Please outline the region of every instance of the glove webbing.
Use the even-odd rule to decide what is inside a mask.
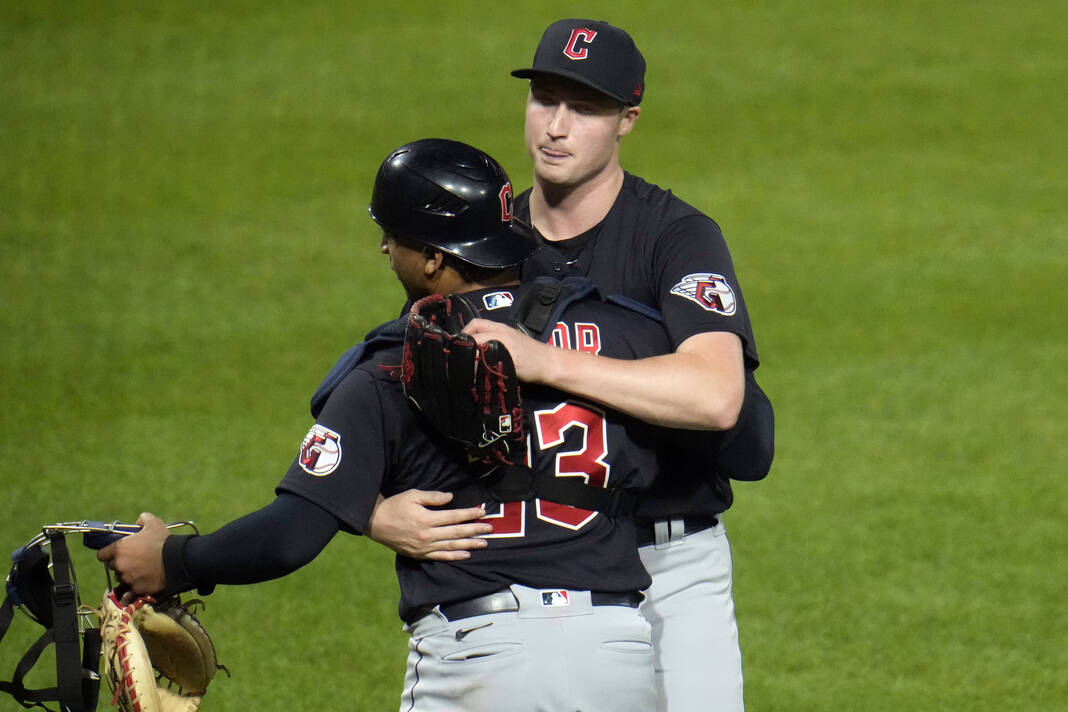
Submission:
[[[492,474],[453,491],[454,498],[448,506],[458,508],[474,506],[481,504],[495,504],[538,499],[600,512],[608,516],[618,516],[632,512],[637,500],[637,492],[626,488],[615,488],[609,489],[591,486],[575,478],[558,477],[553,474],[534,471],[524,465],[508,465],[500,467]]]

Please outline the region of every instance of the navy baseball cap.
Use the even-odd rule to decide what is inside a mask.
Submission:
[[[511,72],[512,76],[529,79],[550,76],[565,77],[590,87],[629,106],[638,106],[645,92],[645,60],[628,33],[605,22],[586,19],[564,19],[553,23],[545,31],[537,48],[532,67]]]

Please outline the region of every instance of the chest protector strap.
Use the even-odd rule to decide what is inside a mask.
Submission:
[[[565,309],[572,303],[590,297],[600,298],[597,289],[590,279],[579,277],[570,277],[560,280],[550,277],[537,277],[513,304],[508,320],[509,324],[535,339],[546,342],[553,326],[560,320]]]

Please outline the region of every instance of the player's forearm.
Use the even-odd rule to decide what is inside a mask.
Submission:
[[[740,338],[731,332],[706,332],[693,335],[680,344],[675,353],[636,360],[620,360],[555,347],[538,341],[500,323],[476,318],[463,329],[482,344],[492,340],[500,341],[511,354],[521,381],[544,384],[607,406],[656,425],[686,429],[727,430],[736,422],[744,396],[744,360]]]
[[[170,537],[164,544],[163,558],[168,591],[173,593],[194,588],[210,588],[217,584],[252,584],[284,576],[309,563],[328,543],[339,528],[337,521],[329,513],[303,498],[283,493],[267,506],[234,521],[210,534],[187,537]]]
[[[667,427],[708,430],[728,430],[736,422],[744,395],[744,374],[739,357],[737,369],[716,368],[699,354],[682,352],[636,360],[621,360],[561,349],[557,351],[545,372],[543,382],[564,391],[615,409],[647,422]]]

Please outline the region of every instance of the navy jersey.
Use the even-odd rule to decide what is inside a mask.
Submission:
[[[406,399],[397,375],[402,346],[392,345],[376,351],[350,373],[330,395],[278,489],[310,500],[332,513],[348,532],[364,533],[379,492],[388,496],[413,488],[452,491],[469,482],[470,472],[465,453],[424,424]],[[417,609],[497,591],[513,583],[535,587],[623,591],[643,589],[651,582],[639,560],[632,520],[537,500],[507,503],[487,513],[486,521],[495,526],[487,548],[473,551],[470,559],[460,562],[421,561],[397,556],[397,568],[401,591],[400,615],[407,620]],[[581,477],[596,486],[648,488],[658,472],[653,428],[632,418],[575,399],[552,389],[524,386],[523,397],[529,420],[531,467],[566,477]],[[620,358],[636,358],[668,353],[671,349],[662,325],[626,309],[592,300],[572,303],[552,332],[557,345]],[[518,290],[497,288],[464,294],[486,318],[504,321]]]
[[[604,294],[622,294],[661,311],[674,348],[694,334],[712,331],[731,331],[741,338],[749,367],[757,365],[758,357],[749,317],[727,245],[717,223],[669,192],[625,172],[624,183],[611,210],[597,227],[567,240],[548,242],[524,264],[524,279],[545,275],[560,277],[579,275],[592,279]],[[516,216],[529,221],[529,189],[515,200]]]
[[[626,172],[621,190],[608,214],[599,224],[583,234],[561,241],[544,241],[543,247],[523,265],[525,281],[541,275],[557,276],[578,275],[591,278],[605,295],[621,294],[661,311],[673,350],[690,336],[705,332],[727,331],[740,336],[747,369],[756,369],[759,360],[748,312],[727,245],[718,225],[713,220],[669,192]],[[701,445],[701,438],[680,438],[678,443],[662,448],[664,474],[640,500],[639,515],[643,518],[718,513],[728,508],[733,500],[729,484],[724,478],[708,477],[708,450]],[[515,199],[515,215],[529,220],[529,189]]]

